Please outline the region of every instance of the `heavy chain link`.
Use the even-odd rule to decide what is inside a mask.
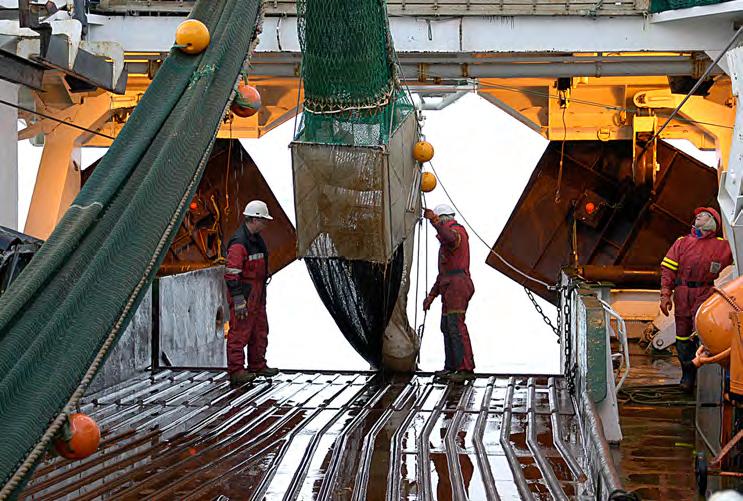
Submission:
[[[550,319],[544,312],[540,305],[537,302],[534,296],[528,288],[524,287],[524,290],[536,310],[541,316],[543,320],[552,330],[557,337],[559,343],[559,336],[560,336],[558,327],[555,326]],[[559,324],[559,306],[558,308],[558,326]]]
[[[524,287],[525,292],[536,310],[542,318],[544,322],[548,325],[558,338],[558,344],[561,340],[560,333],[560,329],[564,329],[564,340],[563,344],[564,356],[564,373],[567,381],[569,393],[575,395],[575,382],[577,370],[577,363],[573,362],[572,357],[572,324],[571,295],[575,286],[568,284],[557,287],[558,296],[557,317],[557,327],[553,324],[550,318],[546,315],[530,290]]]
[[[577,361],[572,361],[572,353],[573,349],[572,342],[572,313],[571,308],[572,300],[571,296],[574,289],[574,285],[568,284],[560,288],[561,308],[564,325],[564,373],[567,380],[568,388],[571,395],[575,395],[577,366]]]

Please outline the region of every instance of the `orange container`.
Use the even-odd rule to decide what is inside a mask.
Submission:
[[[697,332],[702,343],[711,355],[717,355],[730,348],[733,336],[737,334],[735,321],[732,315],[738,311],[743,311],[743,275],[719,288],[722,292],[715,291],[700,307],[696,315],[695,323]]]

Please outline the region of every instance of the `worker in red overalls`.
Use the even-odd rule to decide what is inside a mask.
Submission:
[[[661,289],[660,310],[668,317],[670,309],[674,308],[677,352],[682,368],[681,388],[690,393],[693,389],[696,375],[696,368],[690,363],[694,358],[698,345],[697,339],[691,337],[694,330],[693,320],[700,305],[711,295],[714,282],[721,270],[733,262],[730,246],[726,240],[717,236],[721,226],[720,215],[714,208],[700,207],[694,211],[695,219],[690,234],[679,238],[668,251],[661,264]]]
[[[442,305],[441,329],[444,336],[445,354],[445,369],[434,374],[438,377],[458,382],[474,378],[474,359],[465,319],[468,304],[474,292],[474,286],[470,276],[469,265],[470,257],[469,252],[468,235],[464,227],[457,223],[454,210],[446,204],[440,204],[434,210],[424,209],[424,215],[436,230],[440,245],[438,261],[438,275],[435,283],[423,303],[423,310],[427,311],[436,297],[442,295]]]
[[[248,383],[260,375],[269,377],[278,374],[278,369],[267,367],[265,356],[267,346],[268,326],[266,312],[266,286],[268,278],[268,253],[266,245],[260,233],[272,218],[265,203],[256,199],[247,204],[243,213],[245,220],[228,242],[226,270],[224,276],[229,291],[228,298],[230,310],[230,327],[227,343],[227,356],[228,370],[231,386],[235,387]],[[247,345],[248,351],[248,371],[244,368],[245,359],[244,350]]]

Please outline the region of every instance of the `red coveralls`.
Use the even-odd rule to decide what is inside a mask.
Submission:
[[[456,371],[473,371],[475,367],[471,345],[467,327],[465,323],[465,317],[468,304],[474,292],[474,286],[470,276],[469,267],[470,262],[468,236],[465,228],[452,219],[442,222],[437,218],[431,221],[437,232],[437,238],[440,243],[438,262],[439,274],[428,296],[433,299],[440,294],[442,298],[442,308],[441,329],[444,336],[445,350],[445,370]]]
[[[730,246],[726,240],[715,236],[714,232],[705,232],[700,238],[692,234],[679,238],[671,247],[661,263],[661,296],[673,297],[677,340],[687,341],[693,332],[693,319],[699,307],[712,293],[713,282],[718,276],[720,271],[733,262]]]
[[[268,252],[264,241],[259,234],[251,234],[244,223],[229,240],[226,268],[224,277],[229,290],[228,299],[230,310],[230,327],[227,343],[227,354],[228,372],[232,373],[244,369],[244,347],[248,346],[248,371],[253,372],[260,371],[266,367],[265,355],[267,347],[268,325],[266,313],[266,285],[268,274]],[[235,318],[234,297],[242,296],[247,304],[248,316],[244,319]]]
[[[661,263],[661,301],[667,300],[673,293],[677,353],[682,369],[681,385],[689,392],[693,387],[697,369],[690,363],[693,359],[698,345],[697,339],[691,339],[694,328],[694,318],[699,307],[712,294],[713,281],[718,277],[721,270],[733,262],[731,250],[727,241],[716,236],[714,230],[705,232],[692,228],[691,234],[680,238],[672,245]],[[720,229],[721,221],[719,215],[713,208],[698,208],[694,214],[705,211],[712,215]]]

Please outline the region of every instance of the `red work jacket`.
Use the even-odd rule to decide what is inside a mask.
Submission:
[[[433,225],[437,232],[437,238],[440,242],[440,246],[438,260],[438,267],[439,273],[435,284],[431,292],[435,296],[439,294],[443,282],[448,281],[449,277],[460,275],[464,275],[469,278],[470,274],[470,257],[468,239],[468,235],[464,227],[452,219],[442,222],[434,220]]]
[[[715,236],[714,232],[706,232],[700,237],[695,237],[693,229],[691,234],[680,238],[669,249],[661,264],[661,296],[670,296],[673,291],[675,316],[694,316],[698,308],[711,294],[714,280],[719,276],[720,271],[733,262],[731,250],[728,241]]]
[[[230,304],[234,301],[235,296],[240,295],[244,297],[249,310],[265,305],[265,288],[268,275],[268,252],[264,241],[260,235],[250,233],[243,223],[230,240],[228,246],[226,267],[224,277],[230,293]]]

